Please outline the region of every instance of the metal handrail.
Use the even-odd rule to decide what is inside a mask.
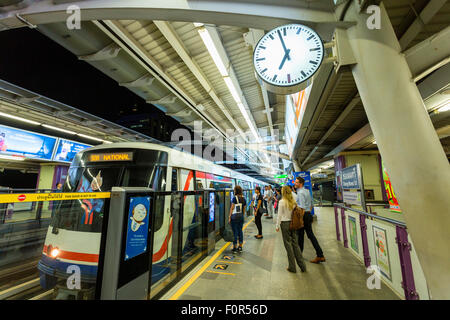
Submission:
[[[346,210],[352,211],[366,216],[371,217],[375,219],[381,220],[386,222],[406,228],[406,224],[403,222],[383,217],[368,213],[367,212],[352,208],[347,207],[338,203],[334,203],[334,205],[342,208]]]

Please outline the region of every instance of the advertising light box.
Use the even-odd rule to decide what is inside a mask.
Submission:
[[[2,154],[22,156],[29,159],[52,160],[52,156],[56,145],[57,138],[28,131],[0,125],[0,153]]]
[[[53,158],[54,161],[68,162],[70,163],[78,152],[90,147],[92,146],[90,145],[83,144],[69,140],[63,139],[59,139],[55,154]]]

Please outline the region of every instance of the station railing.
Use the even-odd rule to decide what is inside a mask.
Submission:
[[[367,207],[372,211],[367,212],[338,203],[334,203],[336,234],[337,240],[343,242],[344,247],[349,249],[366,267],[375,272],[385,284],[401,297],[407,300],[429,299],[429,295],[426,281],[411,239],[407,231],[406,223],[384,216],[377,215],[372,208],[385,206],[380,203],[375,203]]]

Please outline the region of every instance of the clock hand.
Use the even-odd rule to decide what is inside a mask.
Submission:
[[[286,47],[283,39],[279,30],[277,30],[277,32],[279,36],[281,43],[285,52],[286,55],[287,53],[287,59],[290,60],[289,53]]]
[[[290,49],[288,49],[285,54],[279,67],[279,70],[281,70],[286,60],[286,57],[289,61],[289,55]]]

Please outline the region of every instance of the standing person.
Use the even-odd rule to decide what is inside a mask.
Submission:
[[[262,195],[263,197],[263,208],[266,209],[262,211],[265,211],[264,217],[265,215],[266,217],[270,214],[268,214],[267,205],[267,198],[268,186],[265,186],[264,189],[264,194]]]
[[[274,209],[275,214],[278,214],[279,204],[282,197],[281,196],[281,190],[276,188],[275,191],[275,202],[274,207],[275,211]]]
[[[52,208],[52,212],[51,216],[53,217],[56,210],[59,206],[61,202],[61,200],[53,200]],[[62,185],[61,183],[57,183],[56,190],[53,191],[56,193],[62,192]]]
[[[304,227],[298,230],[298,238],[299,246],[302,252],[304,247],[304,233],[305,231],[316,251],[316,258],[309,262],[318,263],[326,261],[321,248],[313,232],[312,227],[312,222],[313,218],[311,214],[312,206],[312,201],[311,196],[309,190],[304,189],[304,179],[301,177],[297,177],[295,181],[295,185],[297,189],[297,199],[296,199],[298,206],[305,210],[304,217]]]
[[[244,217],[246,206],[246,200],[243,195],[242,187],[236,185],[234,189],[234,195],[231,206],[230,211],[229,219],[228,220],[231,225],[233,232],[234,237],[233,246],[232,252],[242,252],[243,238],[243,232],[242,230],[244,221]],[[237,245],[239,239],[239,248]]]
[[[287,271],[294,273],[296,273],[296,268],[295,263],[296,261],[302,272],[306,272],[306,266],[304,262],[300,248],[298,244],[298,240],[297,231],[293,230],[290,230],[290,222],[292,218],[292,211],[297,206],[296,202],[293,197],[290,187],[284,186],[282,189],[282,198],[279,204],[279,208],[276,226],[276,231],[279,232],[281,226],[282,235],[283,241],[287,254],[289,266],[288,265]]]
[[[271,219],[273,218],[274,206],[274,193],[271,186],[269,185],[266,192],[267,202],[267,210],[268,214],[267,219]]]
[[[259,239],[263,239],[262,232],[262,225],[261,221],[262,213],[262,206],[263,198],[261,194],[261,189],[258,185],[255,189],[256,194],[256,198],[254,208],[255,223],[258,229],[258,235],[255,235],[255,238]]]

